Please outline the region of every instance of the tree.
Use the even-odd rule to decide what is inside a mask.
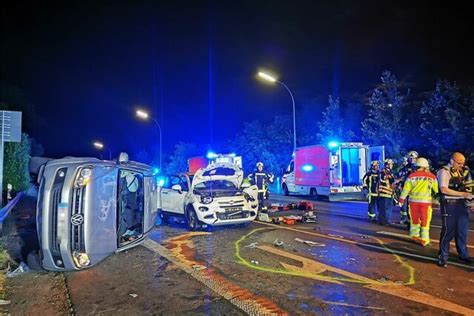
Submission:
[[[189,143],[179,142],[181,143],[176,144],[173,154],[169,158],[169,162],[165,165],[164,170],[164,174],[173,174],[181,172],[185,172],[188,168],[188,159],[191,157],[196,156],[198,152],[198,148],[195,144]]]
[[[256,163],[260,161],[264,163],[266,170],[275,174],[280,174],[288,162],[291,156],[293,145],[293,136],[291,120],[287,117],[276,116],[271,123],[264,125],[257,121],[246,123],[244,127],[231,142],[230,146],[232,150],[243,157],[243,167],[245,172],[249,173],[254,170]]]
[[[433,159],[446,161],[450,154],[454,151],[461,151],[471,155],[473,151],[472,142],[474,135],[473,131],[474,101],[474,90],[470,90],[467,97],[463,98],[460,91],[455,82],[449,82],[445,80],[439,80],[436,84],[435,89],[430,92],[428,101],[423,102],[420,110],[421,118],[420,131],[422,136],[426,139],[427,145],[427,151]]]
[[[4,170],[3,189],[5,190],[8,183],[12,184],[14,191],[21,191],[26,190],[29,186],[30,181],[29,172],[30,150],[30,143],[27,133],[22,133],[21,142],[11,142],[5,143],[5,150],[3,172]]]
[[[330,94],[328,100],[329,105],[328,105],[323,113],[323,117],[319,124],[319,129],[318,138],[320,142],[325,143],[331,140],[350,140],[354,137],[354,133],[348,130],[343,126],[345,126],[344,121],[341,114],[339,98],[333,98]]]
[[[368,117],[362,123],[362,131],[365,138],[373,145],[386,145],[386,156],[395,157],[399,157],[402,151],[406,133],[408,132],[403,115],[406,105],[405,101],[406,97],[401,95],[399,91],[399,84],[395,76],[388,71],[383,71],[381,79],[382,83],[373,91],[368,103]],[[410,93],[407,90],[407,95]]]

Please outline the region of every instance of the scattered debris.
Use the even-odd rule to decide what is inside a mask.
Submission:
[[[357,260],[354,258],[350,258],[347,260],[354,262]]]
[[[203,265],[194,265],[192,266],[193,270],[198,271],[202,270],[207,269],[207,267]]]
[[[0,305],[8,305],[12,302],[10,300],[6,300],[0,299]]]
[[[369,237],[365,235],[361,235],[360,238],[364,239],[368,239]]]
[[[448,291],[454,292],[454,289],[452,288],[447,288]]]
[[[134,298],[138,297],[138,294],[134,293],[130,293],[129,295]]]
[[[243,247],[247,248],[256,248],[258,244],[258,242],[254,242],[252,243]]]
[[[251,260],[251,263],[257,265],[259,264],[259,262],[255,260]]]
[[[284,244],[284,242],[278,239],[276,239],[273,243],[274,246],[278,247],[282,247]]]
[[[325,244],[321,243],[319,243],[307,240],[303,240],[298,238],[295,238],[295,242],[296,241],[307,244],[308,245],[312,246],[325,247]]]

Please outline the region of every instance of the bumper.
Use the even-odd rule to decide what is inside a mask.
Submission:
[[[198,219],[201,223],[212,226],[229,225],[241,224],[250,222],[256,219],[257,213],[257,209],[253,210],[227,210],[214,207],[205,206],[205,205],[200,204],[195,206],[195,208]],[[203,209],[207,207],[207,210]]]

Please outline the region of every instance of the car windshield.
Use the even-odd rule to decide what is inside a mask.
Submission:
[[[196,190],[206,191],[209,190],[215,191],[218,190],[235,190],[237,189],[235,185],[230,181],[224,180],[211,180],[213,181],[209,181],[198,183],[195,187]]]

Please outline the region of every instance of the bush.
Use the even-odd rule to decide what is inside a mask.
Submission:
[[[21,142],[11,142],[5,143],[4,167],[3,190],[6,190],[7,184],[9,183],[13,185],[13,190],[17,192],[25,190],[29,187],[30,180],[29,173],[30,149],[30,143],[27,134],[23,133],[22,136]]]

